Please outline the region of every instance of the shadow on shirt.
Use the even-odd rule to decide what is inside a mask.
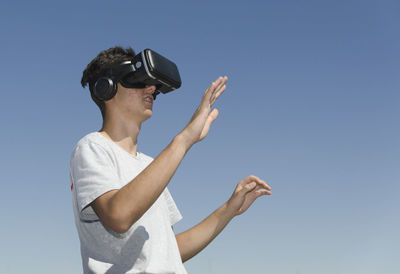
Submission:
[[[117,263],[110,267],[105,274],[116,274],[125,273],[132,269],[139,257],[145,243],[149,239],[149,235],[144,226],[138,226],[132,234],[129,239],[122,248],[121,251],[120,256]]]

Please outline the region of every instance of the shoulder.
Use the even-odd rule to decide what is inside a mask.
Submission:
[[[88,134],[79,140],[73,150],[71,157],[71,161],[76,158],[79,158],[83,153],[83,155],[88,154],[109,154],[110,148],[109,144],[105,141],[105,139],[100,133],[96,132],[93,132]]]
[[[98,132],[92,132],[83,137],[79,140],[74,148],[74,152],[84,147],[89,147],[93,145],[95,146],[102,147],[105,149],[107,149],[107,142],[105,142],[105,138]]]

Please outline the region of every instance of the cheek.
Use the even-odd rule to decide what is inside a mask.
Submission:
[[[142,95],[142,91],[140,90],[134,89],[130,89],[129,91],[128,89],[127,95],[130,97],[135,97],[135,98],[143,96]]]
[[[120,104],[125,105],[133,105],[140,101],[142,97],[142,92],[139,90],[132,89],[128,90],[119,96],[119,98]]]
[[[127,111],[137,110],[141,104],[140,100],[141,102],[143,95],[141,90],[130,89],[132,90],[128,90],[123,99],[123,102],[120,103],[122,104],[124,109]]]

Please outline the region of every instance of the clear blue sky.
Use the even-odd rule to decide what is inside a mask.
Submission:
[[[101,127],[101,116],[88,91],[80,86],[81,70],[102,50],[116,45],[131,46],[137,51],[150,47],[177,62],[184,83],[180,89],[167,95],[160,95],[154,105],[153,117],[143,124],[138,150],[155,157],[187,123],[200,100],[205,88],[219,75],[229,75],[228,89],[215,105],[221,112],[208,137],[189,151],[169,186],[184,217],[174,230],[180,232],[196,224],[229,198],[237,182],[252,173],[269,182],[273,190],[273,196],[260,198],[247,213],[233,220],[221,235],[200,254],[185,264],[189,273],[358,274],[400,274],[400,199],[400,128],[400,2],[395,0],[297,1],[268,1],[25,1],[1,1],[0,8],[1,149],[2,196],[0,200],[1,227],[0,273],[81,273],[79,242],[73,219],[69,181],[69,159],[75,143],[83,136]]]

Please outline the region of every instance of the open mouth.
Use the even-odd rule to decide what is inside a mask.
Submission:
[[[149,103],[152,104],[154,100],[152,96],[148,96],[144,98],[144,101]]]

